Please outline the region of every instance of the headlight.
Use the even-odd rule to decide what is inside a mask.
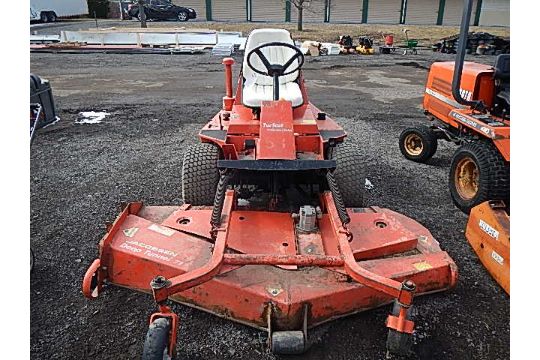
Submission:
[[[190,12],[194,12],[194,9],[190,8],[188,8],[189,13]]]

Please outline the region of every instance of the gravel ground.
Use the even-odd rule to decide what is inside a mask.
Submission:
[[[223,94],[223,79],[221,59],[207,55],[93,55],[31,54],[31,71],[50,80],[62,121],[39,131],[32,148],[31,161],[31,242],[37,256],[36,267],[31,277],[31,357],[37,359],[131,359],[140,357],[149,314],[154,310],[152,296],[110,286],[97,301],[88,301],[81,294],[81,281],[86,268],[97,255],[97,243],[105,231],[105,222],[115,219],[119,202],[140,200],[153,205],[180,204],[180,173],[183,148],[197,141],[198,129],[218,110]],[[418,298],[415,302],[419,311],[413,359],[509,359],[509,299],[485,271],[464,238],[466,216],[453,206],[447,187],[448,166],[455,147],[443,142],[430,164],[417,164],[404,159],[398,150],[397,139],[402,128],[425,122],[420,105],[428,66],[433,60],[453,59],[445,55],[422,52],[417,56],[344,56],[307,59],[304,70],[311,101],[337,119],[364,151],[367,176],[374,186],[368,193],[368,204],[394,209],[416,219],[429,229],[454,259],[460,270],[460,280],[454,291]],[[264,350],[265,333],[180,305],[173,307],[180,314],[181,326],[177,351],[181,359],[275,359]],[[385,355],[385,318],[389,309],[382,308],[332,322],[312,331],[315,343],[309,352],[293,359],[383,359]],[[111,113],[99,124],[74,124],[80,111],[103,111]],[[492,57],[474,57],[475,61],[493,63]]]

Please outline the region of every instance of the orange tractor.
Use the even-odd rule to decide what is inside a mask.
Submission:
[[[504,289],[509,293],[510,252],[509,229],[510,185],[510,54],[498,55],[493,66],[464,61],[467,45],[467,38],[472,7],[472,1],[466,1],[461,26],[458,49],[455,62],[439,62],[432,65],[428,76],[423,103],[425,113],[431,122],[431,126],[421,126],[405,129],[400,136],[399,143],[401,152],[409,160],[425,163],[436,153],[438,139],[444,139],[453,142],[460,146],[455,152],[451,162],[449,178],[450,194],[455,205],[470,216],[466,231],[466,237],[484,265]]]
[[[457,266],[427,230],[415,221],[391,210],[363,205],[364,180],[361,154],[358,147],[345,140],[346,133],[332,118],[309,102],[301,69],[305,59],[285,29],[257,29],[249,35],[236,93],[233,97],[232,74],[233,58],[224,59],[226,91],[222,108],[200,131],[200,143],[185,149],[182,171],[182,192],[184,204],[180,206],[146,206],[141,203],[129,203],[99,243],[100,255],[87,270],[83,282],[83,294],[90,299],[97,297],[107,283],[153,294],[158,311],[152,315],[143,351],[143,359],[160,359],[174,357],[179,321],[167,303],[172,300],[266,331],[271,352],[295,355],[308,349],[309,328],[336,318],[392,303],[392,311],[385,322],[388,329],[387,350],[394,353],[409,353],[414,329],[411,308],[414,296],[447,290],[457,282]]]
[[[425,163],[436,153],[438,140],[445,140],[453,142],[460,146],[456,151],[451,162],[449,180],[451,197],[457,207],[468,214],[474,206],[488,200],[509,200],[510,166],[510,54],[504,54],[498,56],[493,66],[464,61],[469,25],[469,18],[463,17],[456,62],[437,62],[432,65],[428,75],[423,102],[424,111],[431,123],[429,126],[419,126],[406,129],[400,135],[399,144],[401,152],[408,160]],[[470,10],[471,6],[465,6],[465,11]]]

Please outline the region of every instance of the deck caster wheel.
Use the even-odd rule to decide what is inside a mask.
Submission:
[[[405,356],[409,355],[412,351],[413,339],[412,334],[402,333],[392,329],[389,329],[388,334],[386,345],[388,352],[395,355]]]
[[[306,351],[306,343],[303,331],[277,331],[272,333],[271,338],[271,352],[274,354],[286,355],[301,354]]]
[[[170,321],[166,318],[159,318],[154,320],[150,326],[147,333],[144,345],[142,360],[169,360],[173,359],[169,355],[169,351],[168,347],[169,343]]]
[[[405,356],[409,355],[412,351],[413,341],[413,335],[409,333],[404,333],[393,329],[389,329],[388,334],[386,345],[388,352],[396,355]],[[397,301],[394,301],[392,312],[392,315],[399,317],[400,307]],[[413,320],[413,307],[411,306],[407,311],[407,320]]]

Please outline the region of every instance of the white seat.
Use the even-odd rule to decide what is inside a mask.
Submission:
[[[242,95],[242,100],[244,105],[250,107],[260,107],[262,102],[266,100],[273,100],[273,81],[272,77],[259,74],[253,71],[247,64],[247,56],[252,49],[269,42],[280,42],[295,45],[288,31],[283,29],[256,29],[251,32],[247,40],[243,65],[243,75],[245,79]],[[299,70],[287,75],[283,76],[279,78],[280,87],[279,91],[280,99],[291,101],[293,108],[303,104],[303,98],[299,85],[295,82],[299,75]],[[284,64],[295,54],[295,50],[284,47],[275,46],[262,49],[261,51],[267,58],[270,64]],[[268,72],[257,55],[253,54],[251,57],[251,63],[254,68],[263,72]],[[285,72],[298,67],[298,60],[295,60]]]

